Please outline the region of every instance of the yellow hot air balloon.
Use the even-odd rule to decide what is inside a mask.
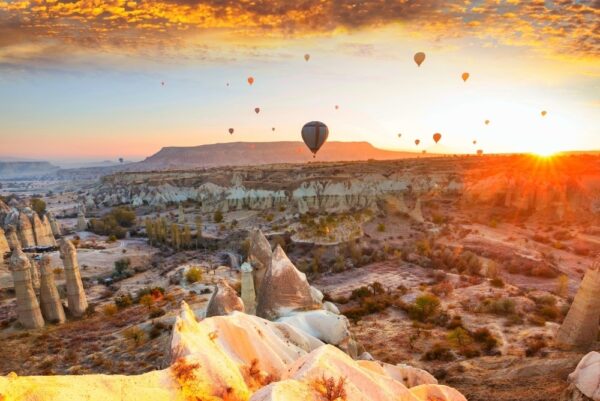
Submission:
[[[485,124],[488,125],[489,125],[490,121],[491,120],[485,120]]]
[[[433,138],[436,144],[439,142],[442,137],[443,136],[439,133],[435,133],[433,136]]]
[[[310,58],[310,54],[305,54],[304,57],[305,61],[306,61],[308,62]]]
[[[260,111],[260,108],[258,107],[257,106],[254,110],[257,115]]]
[[[415,145],[419,146],[418,145],[420,144],[420,140],[418,139],[415,140]]]
[[[247,82],[248,80],[249,85],[252,85],[254,82],[254,78],[252,77],[248,77]]]
[[[233,134],[234,132],[234,128],[229,128],[229,130],[228,130],[230,134]]]
[[[541,115],[542,117],[546,116],[547,112],[547,110],[546,112],[545,110],[541,112]]]
[[[423,62],[425,59],[425,53],[421,52],[417,52],[414,56],[414,60],[419,67]]]
[[[462,75],[462,78],[465,83],[468,79],[470,75],[468,72],[464,72]]]

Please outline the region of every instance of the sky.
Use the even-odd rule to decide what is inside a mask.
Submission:
[[[167,146],[192,146],[219,142],[242,141],[300,140],[302,124],[318,119],[329,126],[331,141],[367,141],[383,149],[457,153],[471,153],[483,148],[488,153],[521,152],[549,153],[564,150],[600,150],[600,1],[438,0],[243,0],[0,0],[0,156],[33,159],[141,159]],[[427,54],[420,68],[412,58],[419,50]],[[437,131],[443,135],[438,145],[431,138]],[[465,83],[460,77],[464,71],[471,75]],[[250,75],[256,80],[251,87],[246,81]]]

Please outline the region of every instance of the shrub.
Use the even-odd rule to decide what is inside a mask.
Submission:
[[[114,303],[119,309],[123,309],[132,305],[133,301],[131,295],[127,293],[128,294],[123,294],[114,299]]]
[[[218,210],[214,212],[213,217],[213,221],[218,224],[219,222],[220,224],[223,220],[223,213],[219,210]]]
[[[157,318],[164,315],[166,313],[164,309],[155,307],[153,307],[150,309],[149,316],[151,319]]]
[[[384,223],[379,223],[377,226],[377,231],[380,232],[384,232],[386,231],[386,227]]]
[[[500,278],[499,277],[491,280],[490,281],[490,285],[493,287],[499,288],[503,288],[505,285],[504,281]]]
[[[498,340],[492,334],[489,329],[485,328],[480,328],[472,333],[473,340],[477,342],[483,344],[484,349],[489,352],[495,348],[498,344]]]
[[[424,322],[433,317],[438,313],[441,305],[439,298],[432,294],[425,294],[418,297],[413,305],[409,306],[408,313],[411,319],[420,321]]]
[[[36,212],[39,216],[42,216],[46,211],[46,202],[39,198],[32,198],[31,201],[31,206],[32,210]]]
[[[132,342],[135,347],[137,347],[144,343],[145,339],[145,332],[141,329],[138,327],[134,326],[134,327],[127,328],[123,333],[124,337],[128,340]]]
[[[482,311],[488,313],[504,316],[511,315],[515,313],[515,303],[512,299],[506,298],[502,298],[498,299],[488,299],[484,300],[482,307]]]
[[[454,289],[454,288],[451,282],[447,281],[444,281],[436,285],[431,288],[432,293],[436,295],[437,296],[447,296],[451,295]]]
[[[422,356],[422,360],[427,361],[451,361],[455,359],[450,349],[446,344],[440,343],[436,343]]]
[[[450,332],[447,336],[448,341],[449,341],[457,347],[462,349],[473,342],[473,340],[469,333],[465,329],[461,327],[457,327]]]
[[[106,316],[113,316],[117,313],[118,309],[117,305],[113,304],[106,304],[102,309],[102,313]]]
[[[149,309],[153,306],[154,302],[155,302],[153,297],[149,294],[146,294],[141,297],[139,301],[140,304],[145,306]]]
[[[200,281],[202,277],[202,273],[200,269],[196,267],[190,267],[186,272],[185,277],[187,282],[191,284]]]
[[[128,228],[134,227],[136,220],[135,212],[128,207],[122,206],[114,208],[100,219],[90,219],[90,230],[99,235],[105,235],[114,237],[120,239],[124,238]]]

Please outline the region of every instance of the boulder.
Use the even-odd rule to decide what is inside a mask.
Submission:
[[[244,304],[241,298],[237,294],[235,290],[228,284],[226,280],[221,279],[215,289],[209,301],[206,312],[206,317],[221,316],[225,316],[230,314],[234,311],[244,312]]]
[[[594,401],[600,401],[600,353],[595,351],[589,353],[583,357],[577,366],[574,372],[569,375],[569,381],[584,395]]]
[[[274,251],[270,265],[265,275],[258,293],[257,315],[270,320],[274,320],[280,317],[289,316],[295,312],[318,309],[322,306],[314,300],[313,293],[304,273],[300,272],[289,259],[281,247],[277,246],[276,250]]]

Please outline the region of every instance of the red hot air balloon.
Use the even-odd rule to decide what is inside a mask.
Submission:
[[[414,60],[419,67],[423,62],[425,59],[425,53],[421,52],[417,52],[414,56]]]
[[[260,111],[260,108],[258,107],[257,106],[254,110],[257,115]]]
[[[233,134],[234,132],[234,128],[229,128],[228,130],[230,134]]]
[[[433,138],[436,144],[439,142],[442,137],[443,136],[439,133],[435,133],[433,136]]]
[[[313,154],[313,159],[319,150],[326,141],[328,137],[329,133],[328,127],[324,123],[317,121],[312,121],[304,125],[301,132],[303,140],[306,145]]]
[[[252,77],[248,77],[247,82],[248,80],[249,85],[252,85],[254,82],[254,78]]]
[[[335,109],[338,110],[339,109],[339,105],[335,105]]]
[[[415,145],[419,146],[418,145],[420,144],[420,140],[418,139],[415,140]]]

